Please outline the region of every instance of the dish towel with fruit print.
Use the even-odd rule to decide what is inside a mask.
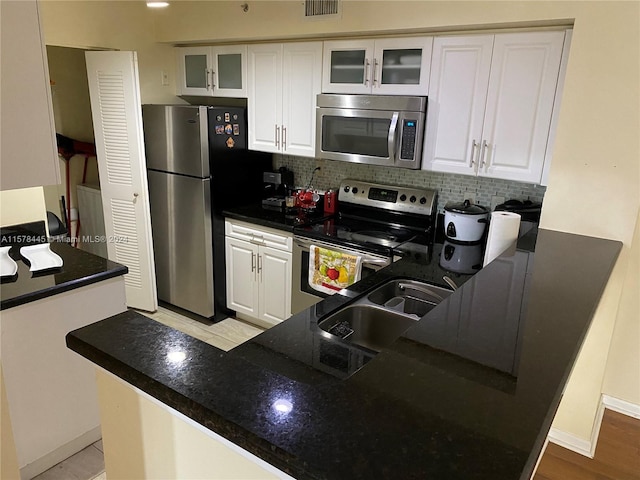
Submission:
[[[310,250],[309,269],[309,285],[316,290],[331,295],[351,285],[360,279],[361,271],[361,256],[343,253],[320,247],[311,244]]]

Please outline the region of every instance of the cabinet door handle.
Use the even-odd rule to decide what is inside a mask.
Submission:
[[[365,66],[364,81],[364,85],[367,86],[369,81],[369,71],[370,63],[368,59],[365,59]]]
[[[215,90],[216,87],[215,82],[215,72],[212,68],[211,72],[212,86],[212,90]]]
[[[277,149],[280,149],[280,128],[276,123],[275,128],[275,145]]]
[[[282,149],[285,150],[286,150],[287,144],[287,130],[285,126],[282,126]]]
[[[483,139],[481,151],[481,156],[479,168],[482,169],[486,164],[486,152],[488,149],[488,144],[485,139],[484,141]]]
[[[470,157],[470,167],[473,167],[475,164],[475,158],[476,150],[478,146],[478,143],[477,143],[474,138],[472,141],[472,147]]]
[[[212,85],[210,79],[210,77],[212,70],[208,69],[205,69],[206,83],[206,89],[208,90],[212,89]]]
[[[257,254],[257,273],[260,275],[262,271],[262,255]]]
[[[375,87],[377,80],[377,71],[378,63],[377,59],[374,58],[373,69],[373,80],[372,82],[374,87]]]
[[[251,256],[251,272],[253,273],[255,271],[256,265],[255,255],[252,251]]]

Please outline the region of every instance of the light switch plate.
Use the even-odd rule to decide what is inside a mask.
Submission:
[[[501,196],[492,196],[491,198],[491,202],[490,211],[494,211],[496,206],[501,204],[505,202],[505,197]]]

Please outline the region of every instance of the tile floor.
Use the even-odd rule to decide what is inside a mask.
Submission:
[[[138,312],[142,314],[221,349],[227,351],[261,333],[264,329],[233,318],[229,318],[217,323],[196,320],[162,306],[155,313]],[[106,480],[102,441],[98,441],[39,475],[32,480]]]

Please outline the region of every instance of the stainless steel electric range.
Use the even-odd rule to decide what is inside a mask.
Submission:
[[[398,258],[394,253],[402,246],[419,237],[423,240],[433,239],[436,221],[437,191],[429,189],[385,185],[347,179],[342,181],[338,195],[338,214],[333,218],[309,225],[294,227],[294,253],[293,262],[294,282],[292,296],[292,312],[296,313],[318,302],[326,295],[313,289],[308,283],[309,259],[309,247],[314,245],[362,257],[362,278],[390,264]]]

